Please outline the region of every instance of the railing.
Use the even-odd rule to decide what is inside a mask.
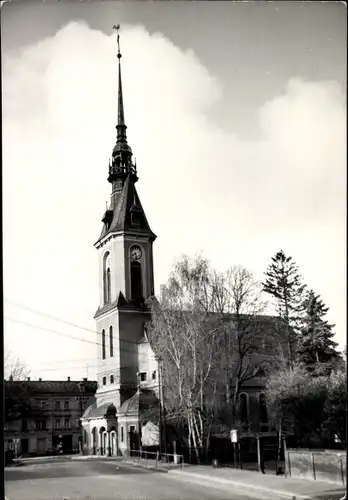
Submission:
[[[313,480],[322,480],[346,485],[346,450],[334,450],[288,449],[285,455],[286,474],[290,477],[296,478],[300,477]]]
[[[155,466],[156,469],[162,466],[166,467],[170,467],[172,465],[181,465],[182,470],[184,467],[184,459],[183,455],[175,454],[166,454],[158,452],[150,452],[142,450],[131,450],[127,455],[126,459],[129,461],[133,461],[139,464],[141,463],[146,465],[144,466]]]

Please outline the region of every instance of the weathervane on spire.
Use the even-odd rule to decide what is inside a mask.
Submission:
[[[113,29],[117,31],[117,38],[118,52],[117,56],[119,59],[123,56],[122,55],[120,51],[120,44],[119,40],[120,38],[119,36],[120,24],[118,24],[113,26]]]

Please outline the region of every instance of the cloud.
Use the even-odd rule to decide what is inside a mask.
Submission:
[[[174,257],[203,249],[213,262],[223,266],[238,263],[254,269],[260,277],[272,254],[281,248],[293,255],[310,285],[323,295],[335,316],[334,321],[344,328],[344,271],[345,135],[345,105],[342,91],[336,82],[310,82],[295,78],[259,110],[259,138],[248,141],[226,132],[210,119],[209,112],[229,95],[223,95],[222,84],[202,65],[194,51],[183,52],[160,33],[151,35],[141,26],[124,26],[121,40],[125,109],[129,140],[137,160],[140,179],[138,189],[150,222],[158,238],[155,244],[156,287],[165,280]],[[89,28],[87,24],[74,22],[64,27],[52,37],[4,57],[3,88],[4,244],[5,295],[93,328],[93,314],[98,304],[97,253],[93,247],[101,227],[100,219],[111,191],[106,180],[109,157],[115,141],[117,94],[116,39]],[[24,337],[22,328],[16,332],[28,354],[33,336]],[[54,344],[62,356],[66,355],[66,343],[57,340]],[[32,349],[30,355],[33,362],[39,362],[40,356]],[[71,347],[71,352],[80,350],[76,342]]]

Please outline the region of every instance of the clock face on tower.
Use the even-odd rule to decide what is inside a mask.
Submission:
[[[130,255],[133,260],[139,260],[141,258],[142,254],[141,248],[139,246],[135,245],[136,246],[132,246],[130,251]]]

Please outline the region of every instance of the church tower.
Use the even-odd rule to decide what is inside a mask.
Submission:
[[[111,185],[111,193],[110,202],[102,218],[102,231],[95,245],[98,251],[100,292],[99,305],[95,317],[98,335],[98,364],[97,373],[98,389],[96,394],[97,408],[112,401],[117,411],[126,399],[133,395],[136,390],[138,381],[138,345],[144,337],[144,325],[150,318],[150,312],[146,306],[146,300],[154,295],[153,246],[156,236],[151,230],[137,192],[135,185],[138,180],[137,169],[132,152],[127,140],[122,87],[121,58],[119,35],[117,35],[118,51],[118,114],[116,143],[113,149],[108,171],[108,181]]]

